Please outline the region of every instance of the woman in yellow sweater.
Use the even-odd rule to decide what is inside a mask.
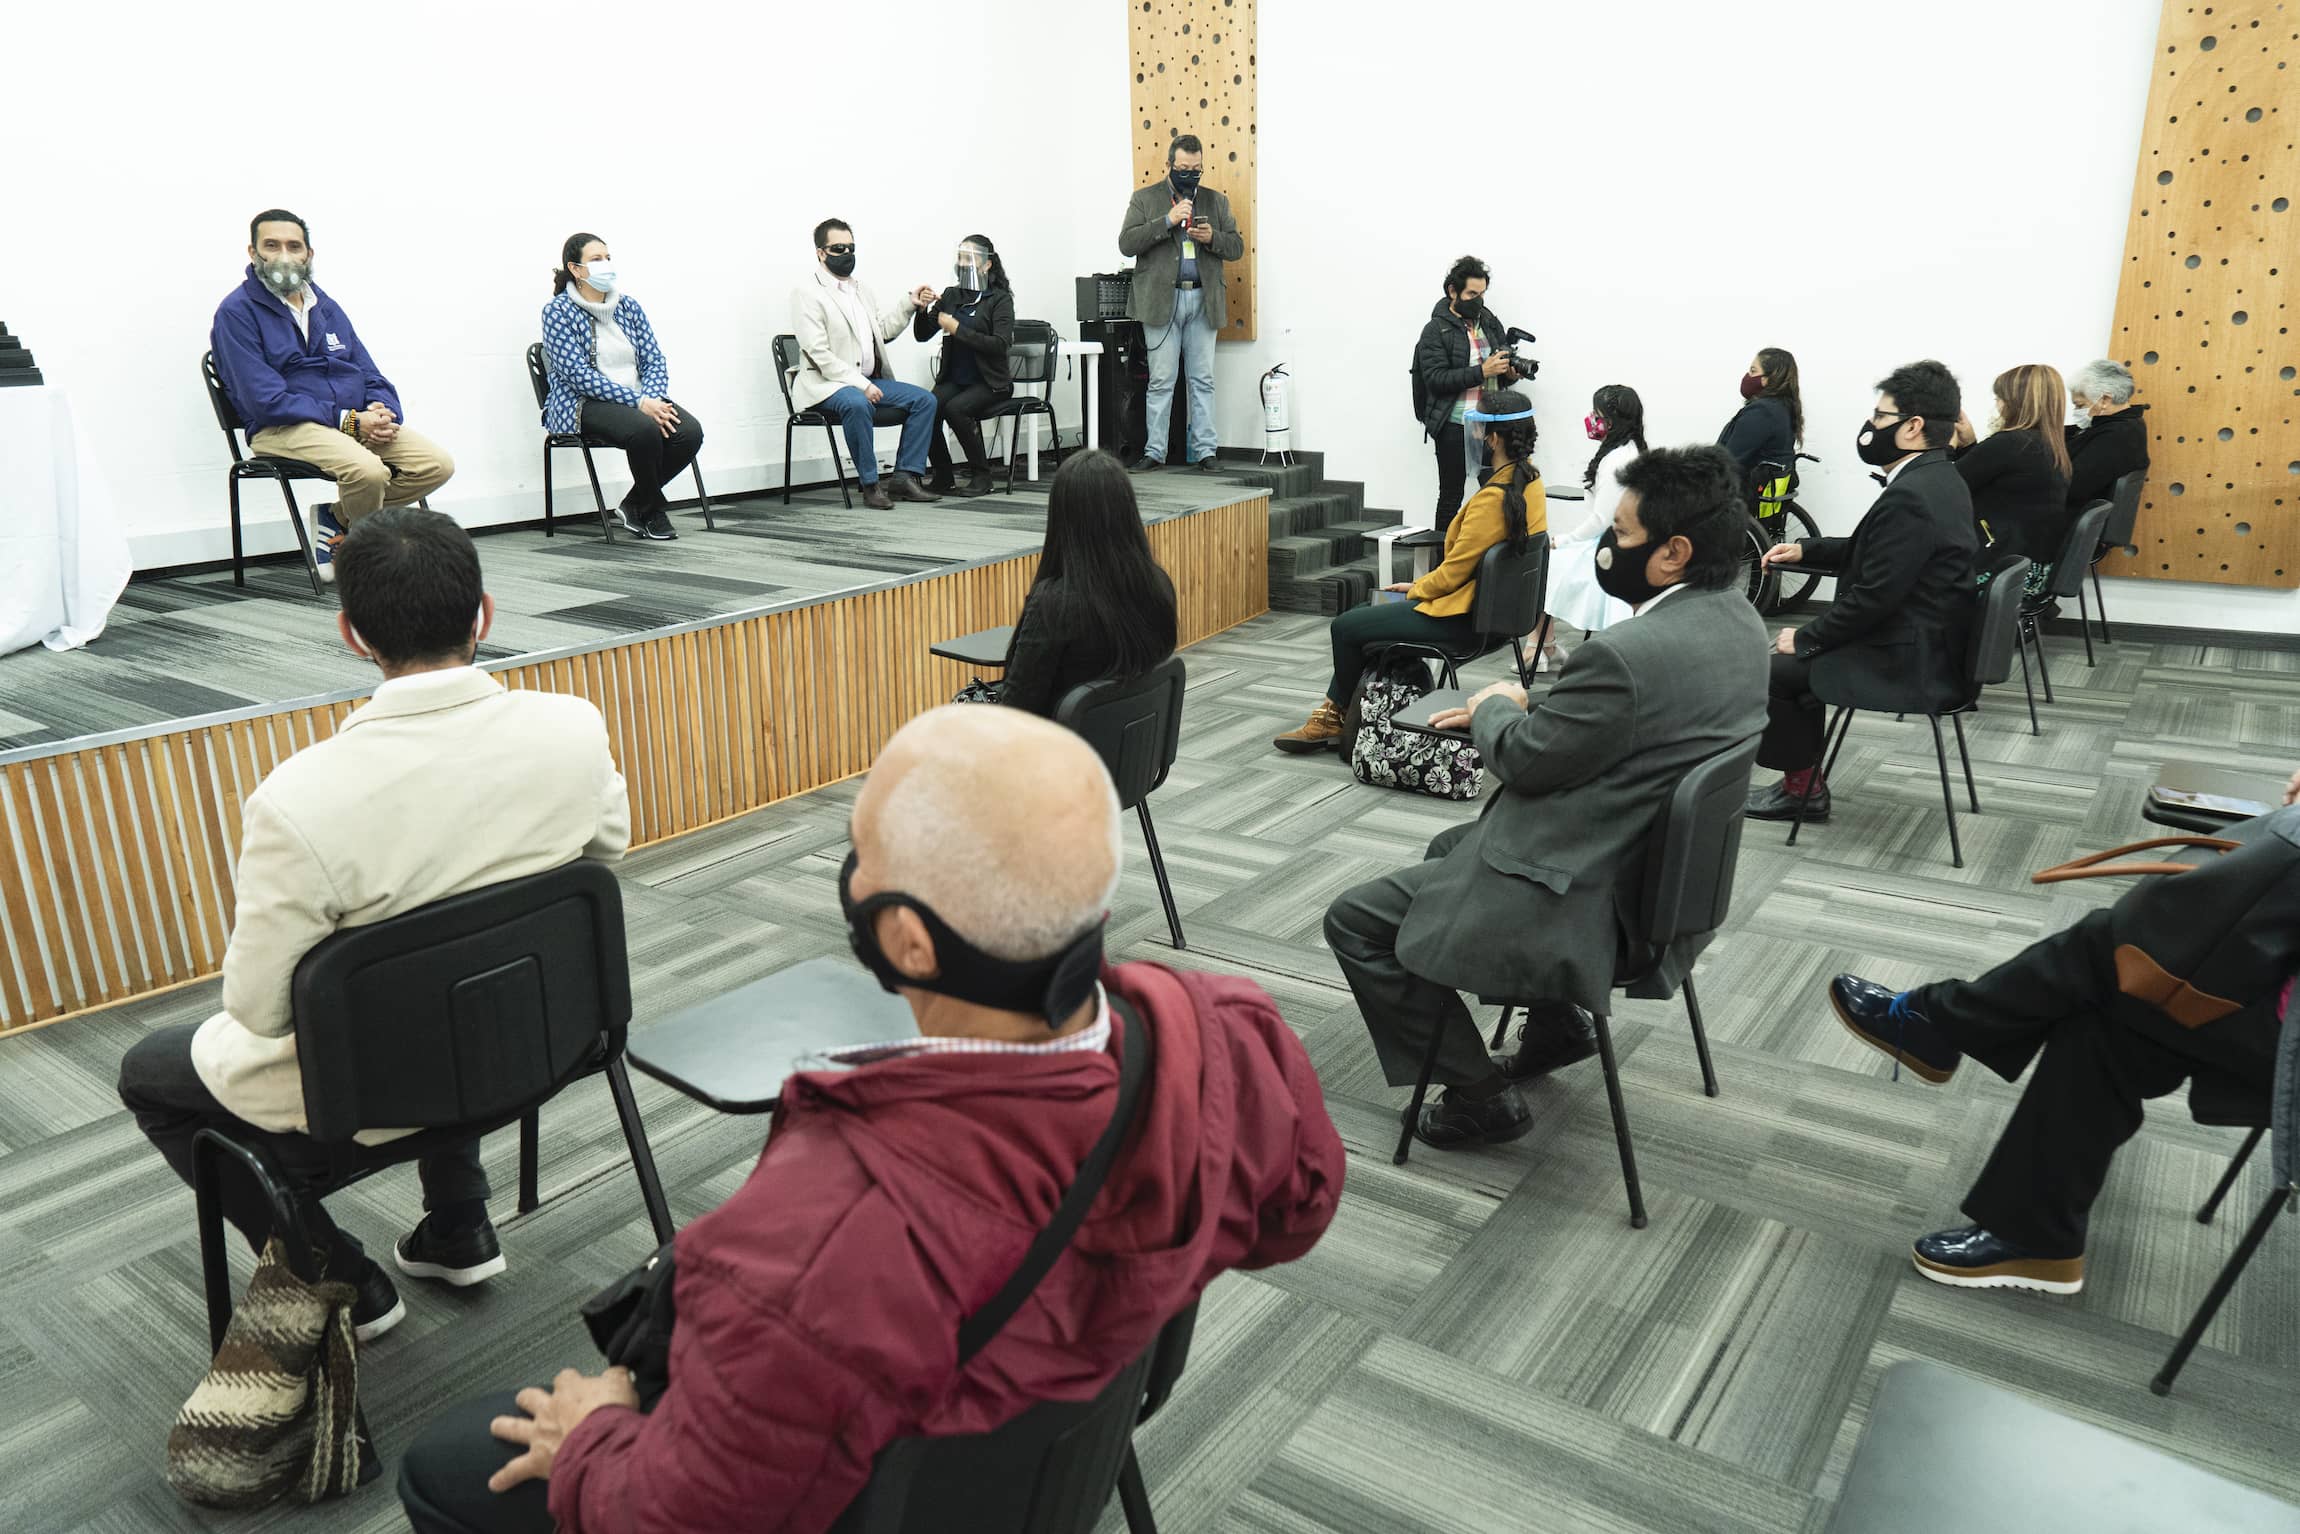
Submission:
[[[1276,737],[1273,743],[1281,752],[1308,753],[1336,746],[1342,731],[1343,713],[1357,689],[1370,650],[1398,642],[1467,646],[1472,638],[1469,615],[1474,600],[1477,571],[1485,551],[1506,539],[1514,553],[1523,550],[1529,537],[1546,536],[1545,498],[1532,457],[1537,437],[1530,403],[1524,394],[1511,390],[1486,393],[1479,411],[1466,413],[1465,423],[1483,426],[1493,469],[1481,488],[1461,509],[1447,528],[1442,562],[1419,580],[1385,588],[1405,600],[1373,602],[1337,616],[1329,626],[1334,668],[1326,694],[1301,728]]]

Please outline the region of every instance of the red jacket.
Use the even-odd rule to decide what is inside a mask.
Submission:
[[[550,1481],[550,1508],[564,1534],[803,1534],[828,1528],[865,1484],[876,1452],[897,1437],[986,1432],[1040,1399],[1088,1400],[1226,1269],[1263,1267],[1304,1255],[1330,1223],[1344,1177],[1344,1153],[1306,1054],[1265,993],[1248,981],[1133,963],[1103,976],[1157,1031],[1156,1069],[1139,1121],[1072,1244],[1031,1298],[961,1376],[955,1370],[957,1327],[1013,1274],[1116,1105],[1117,1051],[1036,1056],[932,1053],[791,1078],[776,1128],[749,1179],[726,1203],[678,1233],[670,1387],[650,1414],[612,1407],[594,1412],[560,1447]]]

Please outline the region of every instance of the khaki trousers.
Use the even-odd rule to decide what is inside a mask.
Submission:
[[[257,454],[297,459],[328,472],[337,482],[336,516],[346,527],[382,506],[414,503],[444,485],[455,470],[449,454],[425,437],[402,427],[392,441],[376,449],[339,430],[315,423],[298,423],[265,428],[252,434],[249,445]]]

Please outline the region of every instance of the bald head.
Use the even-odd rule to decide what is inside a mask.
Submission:
[[[934,709],[903,726],[880,753],[856,801],[851,828],[858,862],[851,889],[858,900],[887,890],[907,893],[928,905],[970,943],[997,957],[1029,961],[1053,954],[1102,917],[1114,892],[1120,865],[1119,805],[1099,756],[1074,732],[1023,711],[993,706],[953,705]]]

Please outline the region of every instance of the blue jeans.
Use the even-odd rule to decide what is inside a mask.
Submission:
[[[1189,391],[1188,439],[1190,461],[1196,462],[1215,456],[1218,442],[1214,413],[1214,372],[1215,330],[1203,314],[1203,289],[1176,289],[1171,324],[1143,326],[1150,373],[1146,405],[1146,456],[1162,462],[1168,447],[1172,398],[1178,369],[1186,374]]]
[[[937,413],[934,396],[926,389],[892,379],[875,379],[884,406],[905,411],[895,471],[916,476],[925,474]],[[874,421],[877,408],[860,389],[850,386],[837,390],[815,407],[840,420],[859,485],[870,486],[878,479]]]

